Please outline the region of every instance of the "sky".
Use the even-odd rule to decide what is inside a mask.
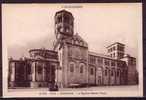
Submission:
[[[52,44],[55,38],[54,29],[54,16],[57,11],[64,9],[71,12],[74,17],[74,34],[78,33],[89,45],[89,50],[94,52],[107,54],[106,47],[111,44],[115,42],[120,42],[126,44],[126,53],[131,55],[137,57],[139,42],[140,44],[139,38],[142,34],[142,8],[141,3],[112,3],[108,4],[104,3],[98,4],[2,4],[2,28],[3,40],[5,41],[2,43],[7,45],[8,55],[10,57],[18,58],[24,56],[28,56],[28,50],[34,48],[43,48],[52,49]]]

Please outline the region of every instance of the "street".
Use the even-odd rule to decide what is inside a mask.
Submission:
[[[125,96],[129,97],[129,96],[131,97],[142,96],[142,91],[139,87],[138,85],[132,85],[134,86],[130,85],[132,86],[99,86],[79,88],[59,88],[59,91],[49,91],[49,89],[47,88],[37,88],[33,89],[29,88],[10,89],[8,89],[7,93],[4,95],[7,97],[125,97]]]
[[[135,91],[139,88],[138,87],[137,85],[132,85],[130,86],[94,86],[90,87],[78,88],[59,88],[59,91],[111,91],[109,90],[116,91],[120,91],[118,90],[123,91],[128,90]],[[15,89],[8,89],[9,92],[15,92],[20,91],[21,93],[21,91],[23,92],[26,91],[24,92],[29,91],[27,92],[33,91],[31,92],[36,91],[49,91],[49,89],[47,88],[19,88]]]

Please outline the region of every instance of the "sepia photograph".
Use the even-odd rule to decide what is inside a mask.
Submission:
[[[34,3],[30,4],[2,4],[2,29],[3,73],[3,96],[6,97],[143,97],[143,63],[142,56],[143,58],[142,49],[142,3],[89,3],[47,4],[37,4]]]

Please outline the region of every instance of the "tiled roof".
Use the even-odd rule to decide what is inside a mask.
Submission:
[[[83,42],[85,46],[89,47],[88,46],[88,45],[86,41],[78,34],[78,33],[72,36],[73,37],[66,38],[65,42],[66,40],[67,42],[72,43],[72,40],[80,42]]]

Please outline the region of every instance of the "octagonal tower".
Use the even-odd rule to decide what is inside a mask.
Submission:
[[[61,11],[56,12],[55,17],[55,31],[56,39],[64,40],[62,39],[73,36],[74,30],[74,19],[71,13],[65,10],[61,10]]]

